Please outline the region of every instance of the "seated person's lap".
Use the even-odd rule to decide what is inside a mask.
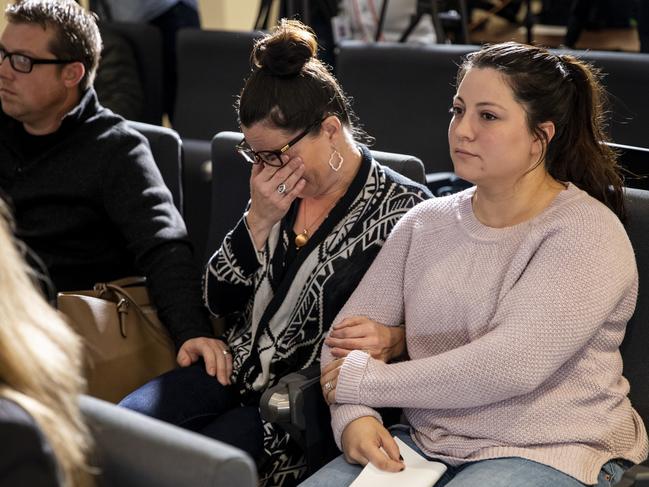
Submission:
[[[466,464],[456,468],[450,467],[441,479],[436,483],[434,487],[545,487],[550,485],[554,487],[579,487],[585,485],[574,478],[548,466],[522,458],[511,457],[486,460]],[[362,471],[362,466],[350,464],[340,455],[309,478],[299,485],[303,487],[345,487],[350,485]],[[628,467],[622,463],[614,460],[605,464],[599,473],[597,487],[608,487],[617,484]],[[404,425],[396,425],[389,428],[391,433],[421,455],[426,456],[411,438],[408,427]]]
[[[124,398],[119,405],[146,415],[196,432],[239,448],[250,454],[255,460],[259,460],[263,451],[263,428],[258,406],[241,406],[238,400],[238,394],[234,387],[221,385],[216,378],[208,375],[205,370],[204,361],[200,361],[188,367],[175,369],[157,377]]]
[[[157,419],[197,431],[205,426],[208,422],[229,410],[239,406],[235,389],[221,385],[216,378],[206,374],[204,362],[200,360],[191,366],[172,370],[152,380],[124,398],[119,405]]]

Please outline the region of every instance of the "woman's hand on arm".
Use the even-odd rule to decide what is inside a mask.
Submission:
[[[337,358],[346,357],[352,350],[362,350],[368,353],[371,357],[386,363],[403,355],[406,349],[405,342],[405,330],[403,326],[387,326],[372,320],[364,316],[351,316],[334,325],[329,335],[325,340],[325,344],[331,349],[331,354]]]
[[[321,376],[320,381],[323,394],[325,401],[330,405],[335,403],[336,387],[340,370],[344,363],[345,358],[342,358],[331,361],[321,372]]]
[[[177,363],[182,367],[187,367],[202,357],[205,363],[206,371],[210,376],[215,376],[220,383],[225,386],[231,384],[231,380],[233,365],[231,352],[226,343],[219,339],[204,337],[200,337],[187,340],[183,343],[177,355]]]
[[[257,250],[262,250],[273,226],[285,216],[294,200],[299,196],[306,183],[302,176],[304,172],[304,165],[300,157],[290,159],[284,154],[281,159],[287,164],[280,168],[259,164],[253,165],[250,180],[251,204],[246,219]],[[283,189],[282,193],[278,189]]]
[[[392,472],[402,471],[405,467],[396,442],[390,433],[376,418],[369,416],[363,416],[349,423],[345,428],[342,434],[342,444],[345,457],[348,462],[363,465],[370,463],[381,470]]]

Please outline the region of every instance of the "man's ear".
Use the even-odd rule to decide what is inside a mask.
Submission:
[[[62,76],[64,83],[67,88],[74,88],[80,83],[83,78],[85,74],[85,66],[80,62],[73,62],[63,66]]]

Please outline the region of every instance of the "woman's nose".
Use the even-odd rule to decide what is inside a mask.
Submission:
[[[453,124],[453,133],[457,138],[464,139],[472,139],[474,136],[474,131],[470,117],[465,113],[460,117],[456,117]]]

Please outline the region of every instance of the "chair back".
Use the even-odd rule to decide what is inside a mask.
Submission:
[[[257,487],[257,477],[255,463],[246,453],[232,446],[89,396],[81,396],[80,407],[90,428],[94,443],[93,465],[100,468],[100,485],[127,487],[172,487],[183,486],[204,487],[220,485],[235,485],[239,487]]]
[[[423,161],[426,173],[446,171],[454,171],[449,152],[447,133],[450,116],[448,111],[455,92],[455,80],[458,64],[466,53],[476,50],[478,46],[436,44],[432,45],[417,45],[394,43],[366,43],[355,41],[341,42],[337,63],[337,76],[344,89],[353,99],[353,107],[365,130],[376,139],[375,147],[379,149],[412,154]]]
[[[172,193],[174,203],[178,210],[183,215],[182,164],[182,142],[177,132],[169,128],[138,122],[130,121],[128,123],[130,127],[136,130],[146,137],[149,143],[153,157],[159,169],[163,179],[166,185]]]
[[[418,158],[414,156],[381,151],[376,150],[372,150],[372,155],[375,160],[381,164],[392,169],[397,172],[422,185],[426,185],[426,176],[423,162]]]
[[[254,41],[263,35],[259,32],[242,32],[207,30],[187,28],[179,30],[177,38],[178,82],[174,122],[174,127],[182,137],[210,141],[215,134],[222,130],[239,130],[234,104],[250,71],[250,56]]]
[[[615,143],[633,146],[646,146],[649,123],[649,97],[645,96],[649,83],[649,56],[643,53],[614,52],[606,51],[569,51],[557,50],[556,53],[567,53],[591,63],[602,70],[603,76],[602,82],[609,94],[610,102],[610,128],[611,138]]]
[[[137,121],[158,125],[162,122],[163,107],[162,96],[163,96],[162,39],[159,29],[150,25],[138,23],[114,22],[100,22],[100,30],[110,29],[124,37],[132,48],[137,62],[144,97],[142,115]]]
[[[191,242],[194,248],[194,253],[198,263],[202,265],[205,252],[210,222],[212,164],[211,159],[211,141],[183,138],[183,172],[182,176],[183,188],[183,201],[184,217]]]
[[[649,148],[631,146],[613,143],[607,143],[607,145],[614,149],[618,154],[618,162],[628,172],[624,174],[624,185],[628,187],[649,190]]]
[[[626,334],[621,349],[624,365],[624,375],[629,381],[631,386],[630,397],[633,406],[642,417],[645,423],[645,427],[649,430],[649,354],[647,350],[649,342],[649,191],[638,189],[625,189],[625,201],[627,212],[627,220],[625,227],[634,248],[639,275],[639,292],[635,311],[627,326]]]
[[[453,171],[447,140],[447,131],[450,118],[448,111],[455,91],[455,79],[458,67],[465,55],[480,48],[473,45],[425,45],[390,43],[368,43],[356,41],[344,41],[340,45],[337,61],[337,76],[346,92],[353,98],[355,111],[368,133],[376,138],[376,147],[415,155],[424,162],[426,173]],[[604,72],[603,83],[611,97],[611,137],[616,143],[631,146],[641,146],[646,143],[647,129],[649,125],[649,98],[644,94],[649,83],[649,55],[634,53],[550,50],[558,54],[568,53],[592,63]]]
[[[249,184],[250,168],[236,152],[235,147],[243,138],[243,134],[236,132],[220,132],[212,139],[212,189],[210,227],[206,250],[206,261],[219,248],[225,236],[236,224],[243,214],[250,197]],[[422,162],[414,156],[376,151],[372,151],[373,157],[380,163],[385,165],[419,183],[425,184],[425,177]]]

